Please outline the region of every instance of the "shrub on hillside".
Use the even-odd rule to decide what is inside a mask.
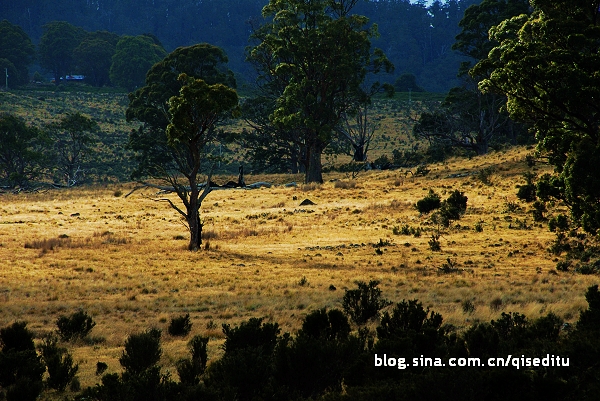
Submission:
[[[172,318],[168,327],[168,333],[173,336],[185,336],[190,333],[192,325],[189,313],[178,317]]]
[[[63,341],[69,341],[86,337],[96,324],[91,317],[84,311],[81,310],[69,316],[60,316],[57,321],[58,333]]]
[[[379,316],[379,311],[392,303],[383,297],[381,290],[377,287],[380,281],[372,280],[367,284],[361,281],[357,281],[358,288],[353,290],[346,290],[343,298],[342,305],[344,311],[358,326],[366,323],[371,319]]]
[[[441,207],[441,197],[432,190],[434,189],[430,189],[428,195],[424,198],[420,199],[416,204],[416,207],[419,212],[423,214],[426,214],[432,211]]]

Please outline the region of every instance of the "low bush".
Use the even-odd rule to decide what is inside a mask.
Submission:
[[[435,193],[431,188],[428,194],[425,198],[420,199],[415,205],[418,211],[422,214],[426,214],[432,211],[441,207],[441,199],[439,195]]]
[[[40,347],[42,357],[47,367],[48,374],[47,385],[51,388],[58,390],[59,392],[63,392],[76,376],[79,367],[78,364],[74,364],[72,356],[68,352],[66,348],[58,347],[58,339],[53,336],[47,336]]]
[[[179,316],[171,319],[170,323],[168,327],[168,333],[173,336],[185,336],[189,334],[191,330],[192,326],[190,319],[190,314]]]
[[[372,280],[367,284],[361,281],[356,282],[358,288],[353,290],[346,290],[342,302],[342,306],[344,311],[358,326],[366,323],[370,320],[379,316],[379,311],[392,303],[383,297],[381,289],[377,288],[380,281]]]
[[[157,365],[162,354],[161,345],[160,346],[161,331],[157,329],[151,329],[145,332],[137,334],[133,334],[128,337],[125,343],[125,349],[122,355],[118,360],[127,373],[133,375],[139,375]]]
[[[62,341],[70,341],[82,338],[88,335],[95,325],[96,324],[91,317],[85,311],[78,311],[69,316],[60,316],[57,321],[58,332]]]

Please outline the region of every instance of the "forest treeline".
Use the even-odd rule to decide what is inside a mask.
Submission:
[[[253,68],[245,62],[245,50],[252,30],[262,24],[261,10],[268,2],[264,0],[139,0],[135,1],[115,0],[33,0],[25,2],[0,1],[0,17],[21,27],[35,44],[39,44],[44,32],[44,25],[54,21],[65,21],[87,32],[107,31],[120,35],[137,36],[143,34],[150,34],[159,39],[168,53],[176,48],[205,42],[223,48],[229,56],[230,68],[244,81],[251,82],[254,76]],[[388,78],[391,83],[403,73],[415,74],[419,85],[429,92],[446,92],[452,87],[457,85],[456,71],[465,57],[451,48],[455,37],[460,31],[459,22],[468,6],[479,3],[479,0],[453,0],[437,1],[430,5],[423,2],[411,3],[407,0],[388,0],[384,1],[359,1],[352,12],[368,17],[371,23],[377,24],[380,36],[373,40],[373,46],[381,48],[395,66],[395,75]],[[66,73],[78,73],[75,69]]]

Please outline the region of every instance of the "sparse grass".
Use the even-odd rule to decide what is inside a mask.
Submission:
[[[357,181],[355,180],[347,180],[349,181],[343,180],[336,180],[334,184],[334,188],[337,189],[355,189],[357,186]]]
[[[355,288],[355,282],[377,280],[383,296],[393,302],[415,298],[444,316],[444,321],[462,330],[474,323],[497,319],[502,311],[520,312],[533,319],[550,311],[573,323],[586,304],[583,296],[587,287],[600,281],[596,275],[580,275],[556,270],[556,256],[547,251],[555,237],[544,225],[533,224],[529,210],[506,207],[527,168],[524,148],[466,160],[455,159],[428,166],[430,173],[393,187],[394,172],[369,171],[359,174],[355,188],[341,189],[330,179],[344,179],[343,174],[327,174],[323,185],[312,186],[310,197],[317,205],[297,206],[306,196],[301,189],[277,186],[267,189],[213,191],[202,206],[203,232],[208,249],[193,253],[186,250],[188,233],[177,214],[165,204],[150,201],[151,190],[125,197],[113,195],[118,188],[127,194],[131,185],[105,186],[57,190],[36,194],[0,194],[0,282],[1,328],[17,320],[26,320],[39,337],[54,330],[57,318],[84,309],[96,322],[92,335],[101,341],[76,342],[71,351],[79,366],[79,379],[83,388],[100,382],[96,374],[98,360],[108,365],[107,373],[121,372],[119,361],[127,335],[156,327],[166,332],[171,317],[189,314],[192,335],[210,336],[209,359],[220,355],[222,340],[221,323],[236,324],[255,316],[279,323],[284,331],[295,332],[306,314],[323,307],[340,308],[344,289]],[[430,251],[429,242],[438,228],[412,206],[431,189],[445,198],[456,189],[469,196],[467,211],[458,223],[440,229],[440,251]],[[161,366],[175,373],[175,361],[187,355],[186,341],[175,337],[164,338]],[[473,174],[449,179],[454,172],[476,172],[489,165],[503,166],[497,169],[491,186],[483,185]],[[248,176],[245,181],[289,182],[298,179],[287,176]],[[438,274],[442,267],[459,270],[450,274]],[[539,166],[538,174],[543,174],[545,166]],[[520,230],[517,221],[528,227]],[[483,231],[476,230],[483,220]]]

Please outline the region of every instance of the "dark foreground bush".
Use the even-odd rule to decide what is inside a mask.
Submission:
[[[58,390],[60,392],[64,391],[69,384],[73,381],[78,370],[78,365],[74,364],[72,356],[68,352],[66,348],[59,347],[57,338],[53,336],[50,336],[45,338],[40,348],[43,360],[47,367],[48,373],[47,385],[51,388]]]
[[[0,342],[1,346],[0,355],[0,388],[7,393],[0,392],[10,401],[32,401],[36,400],[43,390],[42,376],[45,371],[45,367],[36,352],[33,340],[33,333],[27,329],[25,322],[16,322],[11,325],[4,328],[0,329]]]
[[[366,323],[370,320],[379,316],[379,311],[385,307],[391,304],[391,302],[382,297],[382,291],[378,288],[379,282],[375,280],[372,280],[367,284],[361,281],[357,281],[358,288],[353,290],[346,290],[343,298],[342,305],[344,311],[358,326]]]
[[[597,400],[600,392],[600,291],[593,285],[586,293],[588,308],[582,312],[577,323],[569,327],[553,313],[532,320],[519,313],[503,313],[488,323],[478,323],[461,333],[444,324],[441,315],[426,308],[417,300],[403,301],[384,311],[374,333],[365,327],[353,332],[347,315],[338,310],[321,309],[308,313],[295,336],[280,333],[279,325],[254,318],[234,327],[223,325],[224,340],[222,357],[206,367],[208,338],[194,337],[189,343],[190,357],[177,364],[180,381],[176,382],[157,365],[161,357],[160,331],[153,329],[127,338],[121,362],[125,372],[104,375],[99,385],[85,390],[76,399],[101,401],[286,400],[354,401],[359,400],[493,400],[562,401]],[[41,392],[44,367],[33,346],[33,336],[21,322],[0,330],[0,399],[34,401]],[[52,378],[48,355],[66,355],[56,349],[56,341],[50,341],[41,347]],[[68,378],[74,367],[64,356],[58,365],[70,367],[61,377]],[[532,358],[539,358],[538,366],[532,365]],[[365,286],[376,290],[376,284]],[[378,292],[374,299],[382,299]]]

